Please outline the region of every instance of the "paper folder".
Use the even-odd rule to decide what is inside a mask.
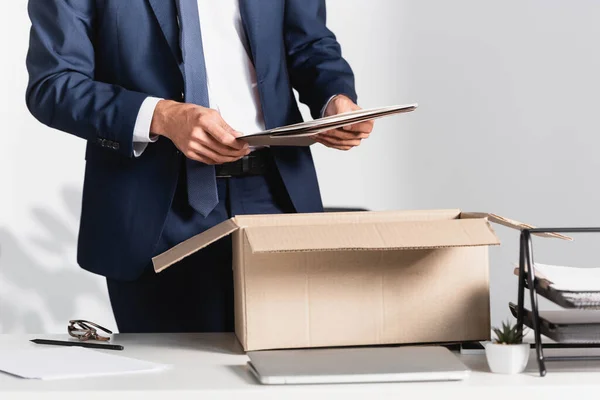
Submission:
[[[301,123],[272,129],[256,133],[244,135],[239,138],[242,139],[252,146],[309,146],[315,143],[314,136],[319,133],[349,125],[381,118],[397,114],[411,112],[417,108],[418,104],[409,104],[367,109],[335,115]]]

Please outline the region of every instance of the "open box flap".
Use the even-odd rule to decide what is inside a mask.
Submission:
[[[457,210],[416,210],[410,211],[348,213],[333,213],[245,216],[230,219],[192,238],[153,258],[155,272],[160,272],[184,258],[243,227],[246,228],[247,236],[254,252],[281,252],[351,250],[433,248],[460,246],[473,246],[496,245],[499,241],[488,222],[492,222],[519,230],[533,228],[533,226],[489,213],[461,212]],[[541,236],[572,240],[570,237],[555,233],[548,233]]]
[[[241,228],[268,226],[277,231],[282,227],[301,225],[319,225],[328,227],[337,224],[361,224],[369,222],[436,220],[445,219],[456,219],[460,214],[460,210],[410,210],[406,211],[368,212],[317,213],[305,214],[250,215],[241,215],[226,221],[203,232],[179,244],[167,251],[153,258],[155,272],[160,272],[188,256],[232,233]]]
[[[514,220],[494,214],[490,213],[472,212],[462,212],[460,217],[461,219],[482,218],[487,218],[491,222],[511,228],[519,230],[527,229],[531,229],[535,228],[534,226]],[[559,239],[572,241],[572,238],[558,233],[533,233],[534,235],[542,237],[558,238]]]
[[[449,209],[445,210],[416,210],[382,211],[342,212],[298,213],[267,215],[240,215],[235,217],[237,223],[240,227],[271,226],[320,225],[331,225],[349,223],[357,224],[383,222],[416,221],[447,220],[454,220],[460,217],[461,211],[457,209]]]
[[[501,243],[491,228],[486,219],[457,219],[453,220],[376,222],[356,224],[278,226],[251,226],[244,229],[253,253],[301,252],[310,251],[421,249],[431,249],[449,247],[480,246],[497,245]]]
[[[153,258],[152,260],[155,272],[160,272],[186,257],[229,235],[239,229],[239,227],[234,217],[205,231],[177,245],[165,252]]]

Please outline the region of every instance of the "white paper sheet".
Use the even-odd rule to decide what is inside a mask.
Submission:
[[[0,371],[23,378],[49,380],[92,377],[159,371],[169,368],[169,366],[130,358],[114,354],[110,354],[81,347],[67,347],[45,348],[38,348],[3,351],[0,355]]]
[[[550,265],[535,263],[535,267],[536,277],[550,281],[553,288],[560,291],[586,292],[587,291],[600,291],[600,268],[585,268],[573,267]]]

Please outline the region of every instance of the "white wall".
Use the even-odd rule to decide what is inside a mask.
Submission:
[[[315,148],[324,199],[328,205],[362,206],[372,209],[449,208],[490,211],[541,225],[599,225],[600,217],[594,213],[600,200],[600,189],[596,188],[598,135],[600,122],[596,119],[600,90],[600,54],[597,50],[600,34],[600,1],[508,0],[501,2],[474,0],[328,0],[330,27],[337,33],[345,54],[355,69],[361,105],[372,106],[418,101],[421,106],[416,113],[380,121],[372,138],[359,148],[347,153]],[[0,65],[0,118],[0,332],[62,332],[68,318],[86,318],[114,327],[103,280],[78,269],[74,258],[84,160],[84,142],[41,126],[27,113],[23,98],[27,78],[24,63],[28,37],[26,0],[0,1],[0,41],[3,61]],[[515,281],[510,271],[517,256],[517,233],[498,227],[503,246],[492,250],[492,317],[495,324],[508,315],[507,303],[515,297]],[[580,237],[576,243],[536,242],[541,261],[594,265],[594,237]]]
[[[66,134],[46,128],[31,117],[25,107],[24,96],[27,80],[25,57],[28,45],[29,23],[26,11],[27,0],[0,1],[0,36],[2,56],[0,66],[0,115],[1,119],[0,138],[0,332],[65,332],[68,320],[72,318],[85,318],[115,327],[103,280],[79,269],[76,264],[76,243],[84,163],[84,142]]]
[[[356,203],[377,208],[456,208],[494,212],[538,225],[600,225],[600,189],[597,184],[600,167],[600,124],[598,109],[600,105],[600,1],[524,0],[487,1],[475,0],[434,0],[404,1],[380,0],[329,0],[330,21],[356,71],[361,102],[364,106],[417,101],[421,106],[414,114],[381,121],[370,141],[351,155],[318,153],[321,176],[327,183],[323,191],[328,202]],[[497,228],[503,246],[491,250],[492,322],[498,323],[509,315],[507,303],[516,300],[516,280],[512,275],[512,263],[518,259],[518,234],[505,228]],[[600,237],[578,236],[573,244],[539,240],[535,241],[537,261],[598,267],[596,252]],[[335,176],[349,170],[353,173],[353,182],[347,177],[336,183]]]

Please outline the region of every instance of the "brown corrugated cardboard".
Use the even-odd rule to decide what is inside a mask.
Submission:
[[[453,342],[489,339],[490,329],[489,302],[488,246],[500,243],[487,219],[520,229],[527,225],[496,216],[480,213],[463,213],[459,210],[433,210],[425,211],[370,212],[238,216],[210,229],[158,256],[153,260],[156,272],[160,272],[183,258],[225,236],[232,234],[235,304],[235,331],[245,350],[408,343]]]
[[[497,238],[483,219],[467,220],[389,222],[322,225],[246,227],[246,235],[253,253],[298,252],[317,251],[429,249],[434,248],[499,244]]]
[[[460,214],[462,219],[473,218],[487,218],[491,222],[511,228],[519,230],[528,229],[534,228],[534,226],[503,217],[495,214],[468,212],[464,212]],[[535,233],[536,236],[544,237],[555,238],[572,241],[572,238],[561,234],[552,232],[546,233]]]

